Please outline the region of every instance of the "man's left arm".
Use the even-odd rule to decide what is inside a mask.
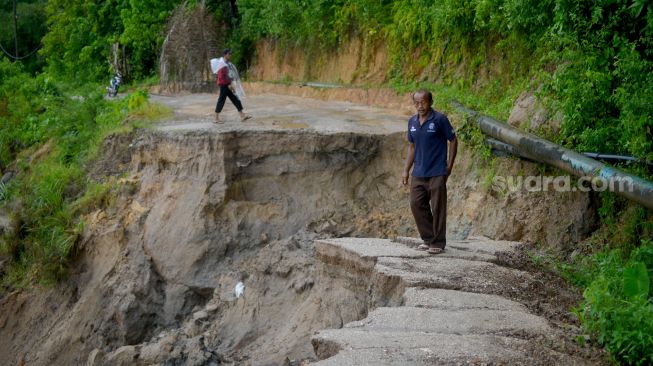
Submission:
[[[447,178],[451,173],[453,169],[454,164],[457,153],[457,149],[458,141],[456,136],[454,136],[454,137],[449,143],[448,161],[447,166]]]

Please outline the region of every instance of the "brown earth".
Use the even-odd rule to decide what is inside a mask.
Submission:
[[[256,52],[257,57],[253,66],[248,73],[249,78],[255,80],[272,80],[295,81],[314,80],[342,84],[380,84],[387,80],[388,61],[386,48],[382,44],[376,45],[369,45],[358,38],[354,38],[345,45],[332,52],[328,58],[317,58],[317,62],[305,53],[305,49],[297,47],[286,47],[273,41],[264,41],[257,43]]]
[[[387,84],[393,72],[406,76],[411,81],[445,82],[469,85],[474,92],[498,85],[509,86],[515,77],[528,74],[529,63],[523,61],[530,59],[529,50],[522,47],[508,47],[498,44],[499,39],[490,39],[481,46],[472,47],[451,41],[425,47],[419,47],[410,54],[404,54],[394,61],[390,59],[387,42],[383,37],[372,40],[365,40],[358,36],[354,35],[334,50],[315,50],[302,45],[293,45],[269,39],[259,41],[256,45],[255,56],[247,72],[247,78],[254,81],[295,82],[317,82],[356,86],[364,88]]]

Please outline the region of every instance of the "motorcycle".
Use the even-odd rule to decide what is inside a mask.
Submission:
[[[107,87],[107,96],[110,97],[116,97],[118,93],[119,87],[121,83],[121,75],[119,74],[111,78],[109,87]]]

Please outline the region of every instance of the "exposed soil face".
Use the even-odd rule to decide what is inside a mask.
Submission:
[[[118,137],[107,140],[107,154],[100,164],[106,175],[115,175],[124,163],[125,148],[131,157],[113,207],[98,210],[86,218],[88,230],[82,245],[83,251],[72,284],[59,289],[12,294],[2,299],[2,349],[8,350],[3,356],[37,365],[84,363],[95,348],[94,360],[119,348],[105,359],[109,364],[134,349],[141,356],[145,346],[165,347],[156,340],[164,339],[173,354],[167,360],[142,356],[139,362],[183,362],[193,357],[206,361],[247,363],[281,362],[286,358],[311,358],[310,334],[315,330],[338,326],[364,316],[368,308],[365,290],[330,273],[313,258],[313,238],[349,235],[380,235],[386,230],[366,214],[396,210],[404,200],[403,194],[396,191],[393,170],[400,159],[401,138],[343,133],[321,134],[300,130],[282,131],[238,131],[206,134],[193,131],[169,133],[144,131],[134,136],[128,145]],[[47,325],[48,331],[40,336],[23,324]],[[241,281],[246,285],[243,298],[234,297],[234,286]],[[53,304],[49,311],[31,304]],[[206,316],[199,314],[210,305]],[[125,345],[137,346],[120,350]]]
[[[155,98],[176,108],[176,116],[153,129],[105,140],[104,155],[92,172],[93,178],[118,180],[113,205],[97,210],[85,218],[87,228],[71,281],[54,288],[15,292],[0,299],[0,357],[15,365],[22,359],[30,365],[111,364],[276,364],[315,357],[310,341],[311,334],[319,329],[336,328],[363,317],[375,306],[398,303],[396,290],[388,289],[381,298],[370,292],[365,271],[344,272],[315,258],[314,239],[347,236],[389,237],[417,235],[408,206],[406,189],[397,188],[403,160],[405,116],[400,113],[341,102],[328,102],[276,95],[259,95],[247,99],[246,106],[255,119],[241,124],[230,105],[221,116],[228,122],[219,126],[211,123],[215,95],[203,94]],[[449,238],[463,238],[476,233],[493,238],[529,241],[564,246],[586,233],[593,219],[589,195],[558,196],[554,193],[517,192],[503,195],[482,188],[483,170],[473,154],[462,148],[449,187]],[[545,278],[509,295],[557,322],[572,322],[563,308],[577,299],[577,294],[556,288],[556,280]],[[508,160],[501,166],[509,171],[536,171],[535,165]],[[236,298],[234,289],[239,281],[245,285],[244,295]],[[547,221],[528,212],[551,216]],[[560,293],[564,301],[555,300]]]
[[[323,62],[315,62],[308,56],[304,48],[283,46],[272,41],[261,41],[256,46],[256,52],[258,56],[248,75],[251,79],[260,80],[292,80],[296,81],[311,80],[349,84],[354,83],[363,83],[380,84],[386,80],[389,63],[387,51],[383,45],[373,46],[366,44],[358,38],[352,38],[348,43],[337,50]]]
[[[473,80],[472,89],[478,91],[493,83],[499,82],[503,85],[510,85],[512,77],[515,73],[516,60],[521,55],[515,54],[508,55],[491,41],[483,49],[483,62],[474,62],[470,50],[460,46],[455,42],[447,42],[403,55],[401,65],[391,59],[388,49],[387,40],[381,38],[373,42],[362,40],[359,36],[354,36],[332,51],[313,51],[302,45],[290,45],[270,39],[259,41],[256,45],[256,53],[247,75],[248,80],[287,82],[302,82],[307,81],[329,83],[344,85],[383,85],[391,79],[393,70],[401,69],[401,74],[412,76],[413,81],[450,82],[462,79]]]

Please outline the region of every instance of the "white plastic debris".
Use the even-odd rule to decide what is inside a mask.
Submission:
[[[234,289],[234,293],[236,297],[236,298],[240,298],[243,294],[244,295],[245,286],[243,282],[238,282],[235,287]]]

